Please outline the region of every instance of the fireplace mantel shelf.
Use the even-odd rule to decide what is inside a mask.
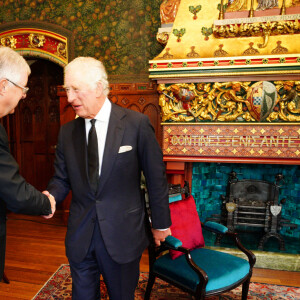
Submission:
[[[261,164],[272,164],[293,165],[300,165],[300,159],[286,159],[264,158],[253,158],[231,157],[215,157],[183,156],[168,156],[164,155],[164,161],[167,162],[204,162],[225,163],[240,163]]]

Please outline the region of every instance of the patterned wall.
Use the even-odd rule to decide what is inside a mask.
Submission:
[[[20,21],[35,21],[51,23],[66,28],[74,33],[75,47],[75,56],[94,56],[103,61],[110,76],[110,82],[138,82],[148,80],[148,60],[156,56],[163,49],[156,41],[156,34],[160,24],[159,9],[161,0],[132,0],[128,1],[120,0],[88,0],[84,1],[58,0],[54,1],[38,0],[25,0],[11,1],[7,0],[5,1],[0,1],[0,24],[9,23]]]
[[[288,227],[284,227],[280,232],[283,236],[298,238],[300,237],[300,169],[298,166],[286,165],[266,165],[254,164],[239,164],[207,163],[194,163],[193,166],[192,193],[195,199],[198,212],[202,221],[203,221],[215,214],[220,214],[221,210],[221,202],[220,195],[225,195],[228,175],[232,170],[238,173],[238,179],[255,179],[273,182],[276,174],[280,173],[284,175],[285,184],[280,189],[279,200],[286,198],[286,202],[283,206],[282,217],[289,220],[290,222],[298,225],[298,229],[289,229]]]

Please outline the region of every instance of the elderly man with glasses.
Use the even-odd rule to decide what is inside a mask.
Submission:
[[[46,192],[42,193],[36,190],[33,186],[26,182],[24,178],[19,173],[19,166],[11,154],[9,148],[8,138],[4,128],[0,122],[0,281],[2,280],[4,268],[6,231],[6,208],[16,213],[35,215],[42,215],[46,218],[52,217],[55,211],[55,199]],[[10,48],[4,47],[0,47],[0,118],[12,113],[21,99],[26,97],[28,90],[26,86],[30,72],[29,66],[22,56]]]

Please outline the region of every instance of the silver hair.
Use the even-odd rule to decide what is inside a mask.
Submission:
[[[21,73],[26,72],[28,76],[31,72],[30,68],[28,64],[24,58],[15,51],[8,47],[6,47],[0,46],[0,79],[2,78],[6,78],[18,83],[21,78]]]
[[[82,74],[82,79],[86,85],[93,89],[95,89],[100,81],[101,85],[102,83],[104,97],[109,94],[109,86],[108,77],[104,66],[102,62],[92,57],[77,57],[67,65],[64,69],[64,74],[66,77],[66,73],[70,71],[71,72],[79,69]]]

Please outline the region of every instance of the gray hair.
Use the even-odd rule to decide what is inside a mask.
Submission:
[[[15,51],[8,47],[6,47],[0,46],[0,79],[2,78],[6,78],[11,80],[15,82],[19,82],[22,72],[26,72],[28,76],[31,72],[30,68],[28,64],[24,58]]]
[[[64,76],[68,72],[78,70],[82,73],[82,79],[90,88],[95,89],[100,81],[101,85],[102,83],[104,97],[109,94],[109,84],[106,71],[104,66],[102,62],[92,57],[77,57],[67,65],[64,69]]]

